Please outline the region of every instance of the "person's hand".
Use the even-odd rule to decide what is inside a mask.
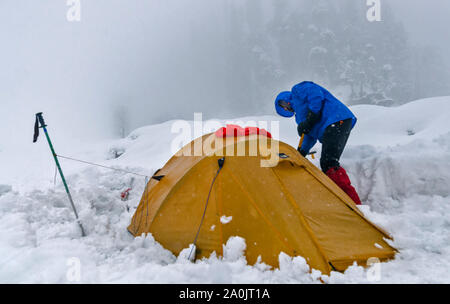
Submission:
[[[309,111],[305,120],[300,123],[297,128],[298,132],[299,135],[306,134],[310,133],[310,132],[316,123],[320,120],[321,114],[319,113],[315,113],[311,111]]]
[[[311,130],[309,125],[305,122],[301,122],[298,126],[297,129],[299,136],[302,136],[302,134],[308,134]]]
[[[297,148],[298,152],[304,157],[306,157],[307,154],[308,153],[304,151],[299,148],[301,147]]]

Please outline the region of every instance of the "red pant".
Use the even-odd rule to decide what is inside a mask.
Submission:
[[[355,189],[351,184],[351,182],[344,168],[340,167],[334,167],[329,169],[326,173],[326,175],[338,185],[357,205],[361,205],[361,202],[359,197]]]

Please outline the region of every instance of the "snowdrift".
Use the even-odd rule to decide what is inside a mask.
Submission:
[[[328,277],[311,269],[302,257],[279,256],[280,268],[275,270],[262,263],[250,267],[243,256],[246,246],[245,240],[239,237],[230,238],[224,247],[224,258],[213,256],[190,264],[183,251],[177,258],[154,240],[152,236],[134,238],[126,230],[144,189],[144,178],[96,167],[61,160],[73,196],[88,236],[81,238],[60,180],[54,184],[54,165],[45,143],[32,144],[2,145],[0,152],[0,283],[68,283],[72,282],[107,283],[320,283],[319,278],[328,283],[450,283],[450,123],[450,96],[416,101],[396,108],[361,105],[350,108],[359,119],[340,162],[347,170],[363,200],[362,212],[372,221],[390,232],[394,238],[393,246],[400,250],[394,260],[380,265],[378,276],[361,267],[352,265],[345,273],[332,272]],[[171,156],[173,140],[178,135],[171,132],[172,120],[163,124],[147,126],[134,131],[125,139],[92,143],[53,138],[55,147],[60,154],[79,158],[148,175],[164,165]],[[296,147],[298,139],[293,121],[274,116],[240,118],[229,122],[250,125],[249,121],[280,120],[280,139]],[[120,193],[131,185],[133,189],[127,202],[120,200]],[[320,144],[312,148],[320,154]],[[310,160],[318,166],[318,159]]]

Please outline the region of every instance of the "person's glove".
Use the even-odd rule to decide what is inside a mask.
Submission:
[[[305,120],[298,125],[297,129],[298,133],[301,137],[302,134],[308,134],[316,123],[320,120],[320,113],[317,113],[317,114],[311,111],[309,111]]]
[[[302,136],[302,134],[307,134],[311,131],[311,127],[308,125],[306,121],[302,122],[297,126],[297,129],[299,136]]]
[[[306,153],[303,149],[302,151],[300,147],[297,148],[297,149],[300,154],[304,157],[306,157],[307,153],[307,151]]]

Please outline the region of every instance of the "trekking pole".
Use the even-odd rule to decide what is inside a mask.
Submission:
[[[42,112],[36,113],[35,132],[33,142],[36,142],[39,134],[39,128],[43,129],[51,150],[54,159],[62,180],[68,197],[75,215],[76,220],[80,227],[81,231],[82,237],[86,236],[84,229],[80,220],[71,195],[64,176],[56,154],[46,128],[47,125],[45,123],[42,114]],[[40,128],[39,126],[40,123]]]
[[[298,150],[299,152],[302,146],[305,134],[303,133],[302,133],[298,148]],[[312,156],[310,157],[313,159],[315,159],[315,154],[318,152],[314,151],[307,154]]]
[[[299,152],[302,146],[305,134],[303,133],[302,133],[300,141],[298,147]]]

